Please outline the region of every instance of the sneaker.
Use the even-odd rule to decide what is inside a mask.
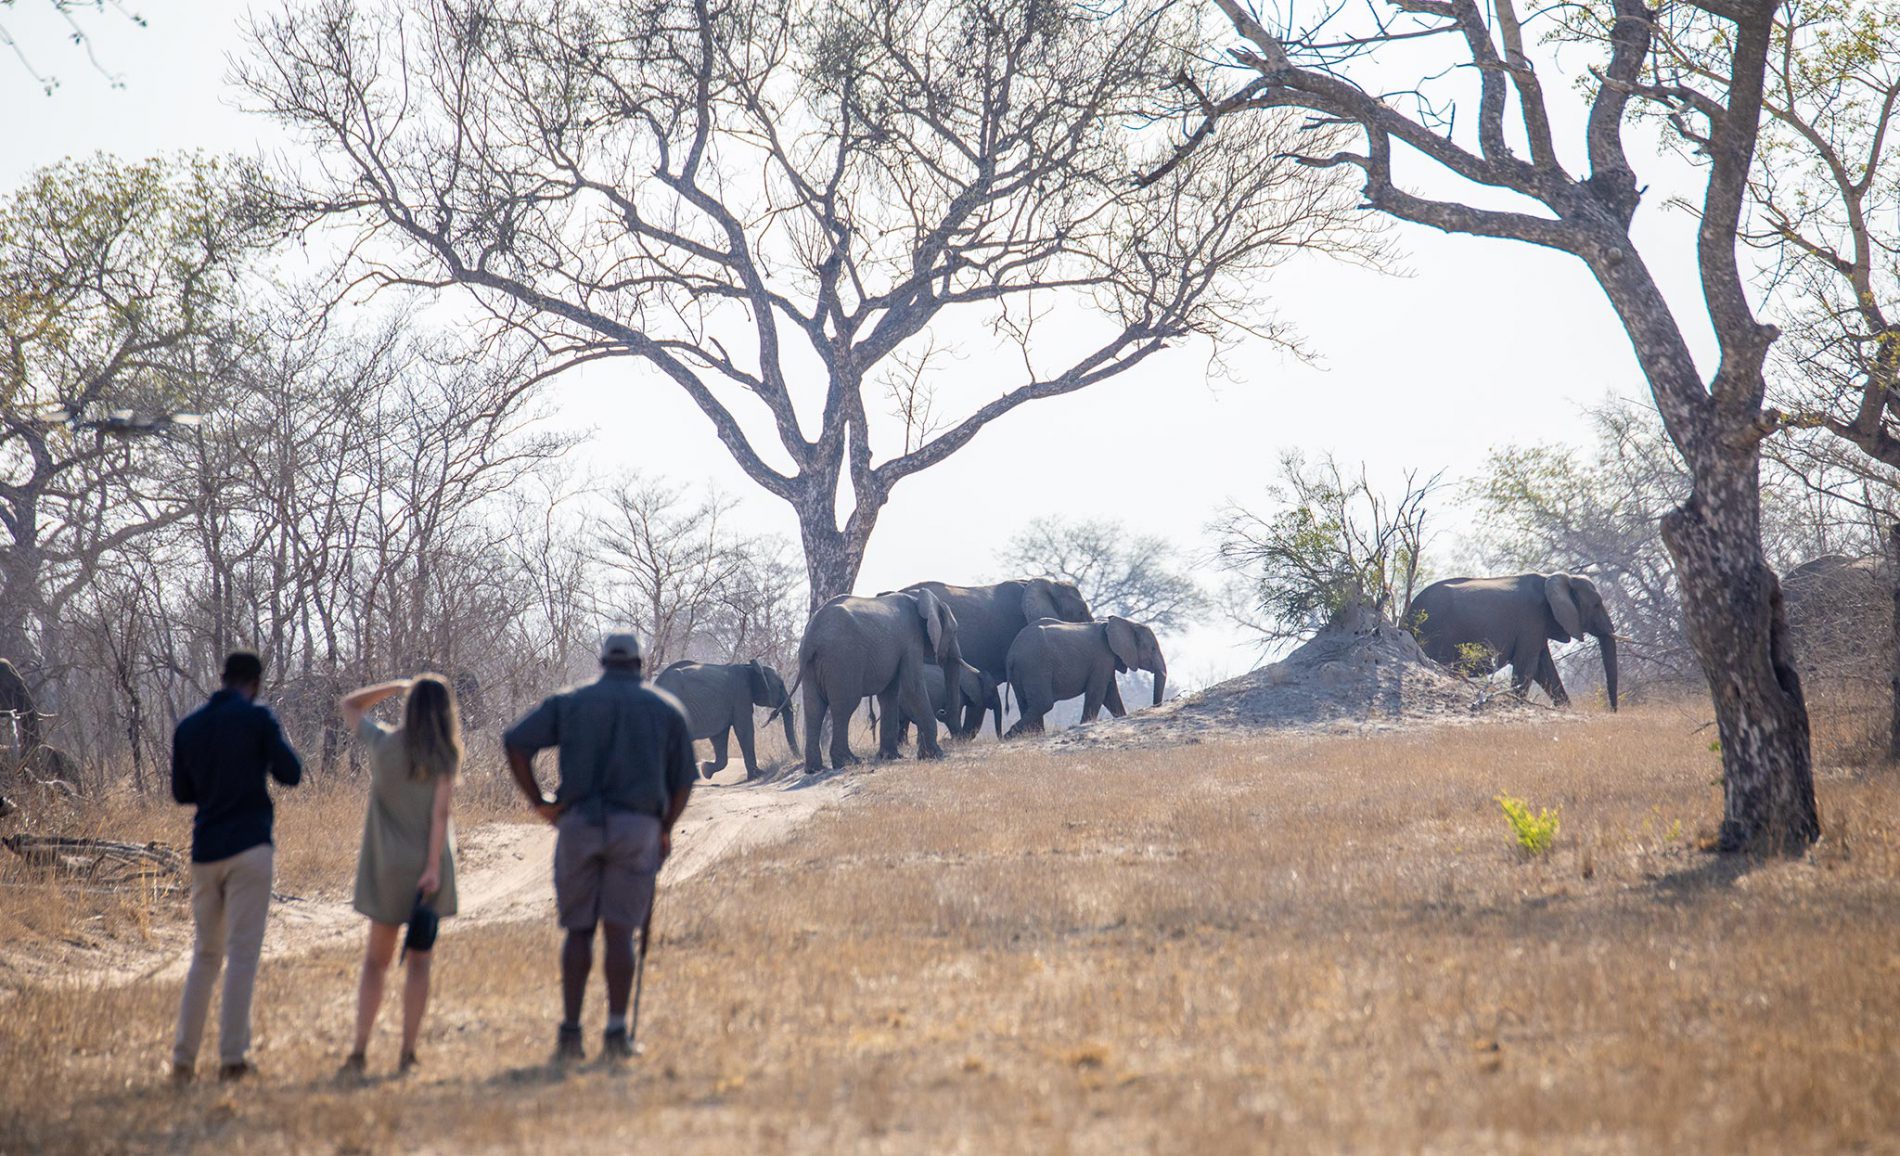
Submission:
[[[195,1066],[178,1062],[172,1062],[170,1073],[170,1083],[175,1087],[183,1087],[191,1084],[195,1078]]]
[[[573,1063],[585,1060],[581,1028],[577,1025],[567,1025],[563,1024],[558,1030],[555,1061],[560,1064]]]
[[[635,1053],[628,1032],[625,1028],[607,1030],[603,1036],[603,1055],[610,1060],[623,1060],[631,1058]]]
[[[345,1060],[337,1073],[337,1078],[340,1082],[360,1084],[367,1080],[366,1057],[363,1052],[352,1052]]]
[[[417,1055],[414,1051],[405,1051],[400,1056],[398,1074],[406,1076],[415,1071],[419,1066],[419,1061]]]
[[[229,1062],[222,1064],[219,1071],[219,1080],[226,1083],[241,1081],[257,1077],[259,1073],[257,1068],[247,1060],[243,1061]]]

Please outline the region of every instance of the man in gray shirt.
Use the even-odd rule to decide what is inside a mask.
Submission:
[[[507,730],[503,739],[512,774],[536,812],[556,827],[555,887],[560,923],[567,933],[562,956],[563,1017],[555,1057],[562,1062],[583,1059],[580,1019],[597,926],[601,927],[609,1015],[602,1048],[608,1056],[621,1059],[631,1054],[626,1018],[635,965],[633,936],[650,915],[657,873],[670,848],[670,831],[686,806],[697,772],[690,730],[679,702],[642,679],[640,645],[633,633],[613,633],[602,642],[600,679],[549,697]],[[545,798],[532,766],[536,751],[558,746],[559,783],[553,799]]]

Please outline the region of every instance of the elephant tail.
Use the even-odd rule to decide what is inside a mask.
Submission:
[[[793,684],[787,691],[783,701],[767,718],[764,725],[768,727],[782,714],[787,714],[791,710],[795,695],[802,685],[806,670],[802,662],[798,674]],[[788,715],[788,729],[790,724]]]

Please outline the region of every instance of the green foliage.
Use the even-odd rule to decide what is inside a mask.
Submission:
[[[273,236],[254,169],[201,156],[128,162],[102,155],[63,162],[35,172],[0,208],[0,345],[11,351],[0,371],[0,406],[25,414],[61,409],[77,418],[119,406],[162,408],[177,399],[181,388],[232,352],[246,292],[240,281],[252,258]]]
[[[1497,652],[1493,647],[1481,642],[1469,642],[1457,646],[1457,668],[1466,673],[1479,676],[1487,675],[1497,669]],[[1418,622],[1424,621],[1421,614]]]
[[[1518,847],[1527,855],[1540,856],[1548,853],[1559,831],[1560,816],[1557,810],[1540,809],[1535,815],[1523,800],[1506,794],[1495,796],[1507,819]]]
[[[1235,617],[1270,638],[1295,637],[1327,623],[1355,604],[1395,618],[1409,601],[1419,579],[1429,503],[1441,484],[1439,476],[1403,475],[1403,489],[1396,498],[1372,485],[1363,464],[1352,477],[1330,455],[1311,464],[1296,450],[1281,456],[1279,482],[1267,491],[1277,509],[1264,515],[1236,505],[1209,529],[1220,535],[1219,558],[1243,582],[1245,606]]]

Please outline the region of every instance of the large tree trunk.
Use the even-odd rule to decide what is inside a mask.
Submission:
[[[1711,687],[1723,762],[1725,805],[1717,849],[1777,854],[1798,852],[1820,836],[1812,780],[1808,715],[1788,633],[1778,579],[1767,564],[1759,538],[1759,460],[1751,447],[1745,458],[1696,478],[1690,498],[1662,519],[1662,537],[1672,556],[1681,585],[1687,633]]]
[[[810,610],[814,613],[831,598],[852,593],[860,570],[873,519],[854,516],[845,530],[837,528],[835,512],[836,493],[826,492],[813,494],[792,503],[800,521],[801,542],[807,568]]]
[[[1892,586],[1892,610],[1890,622],[1890,641],[1887,651],[1887,663],[1889,670],[1890,716],[1889,759],[1900,760],[1900,521],[1889,526],[1888,547],[1888,579]]]

